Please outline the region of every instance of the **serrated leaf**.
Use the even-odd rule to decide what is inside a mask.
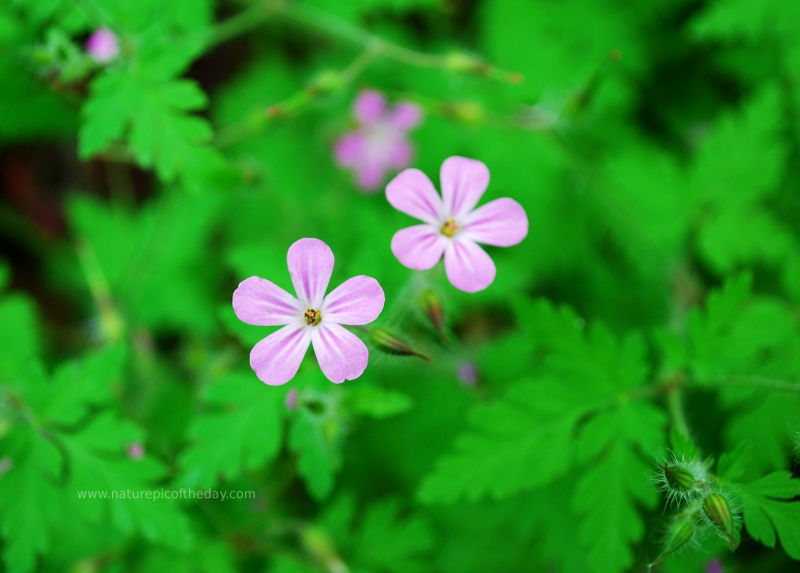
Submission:
[[[336,416],[327,413],[319,414],[313,412],[308,409],[302,409],[294,419],[292,425],[289,436],[289,449],[298,456],[298,471],[305,481],[312,496],[320,500],[328,496],[334,485],[334,476],[341,464],[341,455],[339,451],[339,446],[342,432],[341,423]]]
[[[35,570],[37,554],[46,554],[55,541],[51,536],[49,524],[63,516],[66,510],[63,493],[54,483],[61,471],[61,457],[53,443],[41,439],[31,431],[25,438],[25,451],[10,455],[12,466],[2,478],[2,487],[0,491],[0,521],[5,542],[4,559],[9,573],[26,573]]]
[[[354,551],[355,561],[369,571],[384,571],[394,573],[422,573],[430,570],[430,565],[420,556],[433,548],[433,534],[425,520],[416,516],[401,517],[399,504],[397,500],[390,499],[381,501],[370,506],[360,524]]]
[[[701,252],[706,260],[720,273],[728,273],[740,266],[749,264],[776,265],[793,256],[797,247],[795,239],[788,228],[767,211],[755,205],[737,205],[732,207],[727,206],[712,214],[703,224],[698,239]]]
[[[79,421],[91,406],[97,406],[108,402],[112,397],[112,384],[121,379],[127,355],[127,349],[121,345],[106,347],[95,353],[87,355],[81,359],[63,364],[54,372],[52,385],[48,392],[49,397],[48,402],[42,413],[47,419],[61,424],[72,425]]]
[[[582,469],[572,504],[574,510],[585,516],[580,528],[580,537],[587,552],[587,562],[597,571],[624,571],[633,563],[634,557],[631,546],[644,536],[644,521],[639,512],[638,505],[650,509],[657,503],[657,496],[647,477],[650,466],[641,459],[663,448],[663,429],[667,419],[662,411],[644,402],[628,404],[598,415],[583,428],[579,442],[581,457],[590,462]]]
[[[196,418],[189,429],[190,445],[180,456],[179,463],[184,469],[179,480],[180,485],[188,487],[209,487],[219,483],[221,478],[232,480],[239,476],[242,472],[262,467],[271,461],[279,452],[283,434],[281,422],[284,405],[285,393],[265,386],[252,375],[232,373],[225,376],[207,387],[204,392],[205,401],[211,410]]]
[[[98,416],[76,434],[61,434],[60,438],[70,459],[70,469],[68,489],[75,497],[76,507],[85,518],[94,521],[110,520],[120,531],[128,534],[139,533],[152,542],[184,550],[188,548],[191,538],[191,534],[186,516],[179,511],[172,499],[164,498],[156,500],[146,498],[147,491],[152,494],[157,491],[155,484],[164,477],[164,467],[150,456],[137,460],[131,459],[125,452],[125,447],[132,442],[141,440],[140,431],[131,424],[116,418],[109,412]]]
[[[740,111],[723,115],[715,124],[700,147],[690,172],[690,190],[698,204],[709,203],[726,206],[730,208],[762,199],[775,191],[787,153],[778,131],[782,114],[781,94],[776,86],[768,85],[749,101]]]
[[[518,491],[545,485],[565,471],[570,465],[574,447],[573,435],[580,421],[593,411],[613,403],[619,394],[642,383],[648,373],[643,359],[644,347],[639,337],[627,337],[621,343],[600,326],[585,331],[581,320],[568,309],[557,309],[546,303],[536,303],[525,309],[517,307],[527,317],[533,346],[545,349],[544,373],[539,380],[524,380],[514,385],[509,392],[494,404],[476,408],[472,416],[473,430],[459,438],[455,453],[445,456],[422,484],[418,495],[426,502],[451,502],[460,498],[475,500],[486,496],[503,497]]]
[[[106,149],[111,143],[125,140],[142,167],[153,167],[164,182],[173,182],[179,175],[185,183],[200,185],[204,177],[223,170],[225,161],[207,144],[212,134],[212,129],[204,119],[191,114],[205,107],[206,97],[197,84],[191,81],[168,76],[166,72],[178,73],[196,54],[196,48],[191,46],[183,53],[176,49],[167,51],[171,59],[166,63],[144,60],[139,65],[121,66],[102,74],[92,82],[89,96],[82,110],[84,120],[79,135],[81,157],[88,158]]]
[[[794,559],[800,560],[800,502],[780,501],[792,499],[800,495],[800,479],[794,478],[790,472],[780,471],[768,475],[750,484],[738,486],[737,491],[742,499],[745,525],[750,536],[773,549],[778,538],[787,554]]]
[[[753,444],[752,440],[747,440],[739,443],[734,451],[722,455],[718,462],[718,474],[725,479],[734,480],[739,479],[744,473],[752,457],[753,451]]]

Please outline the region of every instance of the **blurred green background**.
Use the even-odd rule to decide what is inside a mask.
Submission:
[[[660,557],[675,507],[667,507],[650,481],[669,448],[671,429],[686,430],[705,461],[750,443],[751,458],[738,457],[743,484],[777,471],[785,481],[766,493],[761,521],[746,517],[758,496],[734,495],[736,514],[744,507],[747,530],[735,554],[708,531],[652,571],[789,571],[800,556],[800,513],[791,440],[800,427],[800,226],[800,34],[800,3],[775,0],[351,0],[3,0],[0,13],[0,517],[6,571],[351,573],[641,571]],[[495,283],[478,294],[461,293],[448,283],[440,267],[421,274],[401,266],[389,249],[392,235],[413,221],[389,206],[382,188],[365,193],[333,159],[335,139],[355,127],[352,102],[366,88],[421,106],[425,119],[409,136],[415,151],[412,162],[437,184],[440,163],[453,154],[480,159],[492,173],[483,201],[510,196],[525,206],[530,234],[516,247],[487,249],[498,267]],[[377,323],[429,358],[395,356],[370,345],[370,365],[362,378],[334,386],[323,377],[310,351],[296,378],[280,388],[264,386],[249,368],[248,351],[272,330],[244,325],[232,314],[231,293],[247,276],[262,276],[290,291],[285,251],[302,236],[322,239],[337,256],[331,285],[362,273],[379,279],[387,305]],[[176,491],[255,491],[253,499],[79,499],[78,491]],[[752,390],[690,383],[681,397],[675,373],[779,380]],[[98,28],[111,28],[119,39],[120,55],[100,64],[85,54],[84,41]],[[437,333],[418,302],[422,291],[434,292],[445,315],[446,333]],[[300,392],[294,410],[284,403],[293,388]]]

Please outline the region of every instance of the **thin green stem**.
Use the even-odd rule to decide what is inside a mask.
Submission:
[[[345,40],[373,51],[380,56],[395,60],[412,66],[424,68],[444,69],[456,72],[470,72],[510,83],[519,83],[523,80],[520,74],[507,72],[463,54],[434,55],[421,52],[387,41],[329,13],[307,4],[294,4],[283,13],[287,18],[306,28],[313,28],[330,36]]]
[[[789,393],[800,394],[800,382],[796,382],[754,375],[717,375],[713,376],[692,377],[691,382],[691,386],[704,386],[718,388],[722,389],[727,388],[747,388]]]
[[[279,9],[274,2],[262,2],[256,4],[241,12],[219,23],[212,28],[206,36],[205,47],[207,49],[227,41],[235,37],[246,33],[259,26],[271,15],[275,14]]]
[[[679,387],[673,387],[667,394],[667,405],[670,416],[676,429],[688,439],[690,439],[690,431],[688,426],[683,408],[681,390]]]

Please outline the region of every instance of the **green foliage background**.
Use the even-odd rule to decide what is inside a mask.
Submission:
[[[0,218],[0,523],[4,570],[15,573],[35,571],[345,573],[605,572],[646,570],[700,571],[719,558],[727,571],[789,571],[800,557],[800,169],[800,3],[774,0],[651,0],[477,0],[6,0],[0,6],[0,155],[4,181]],[[436,180],[443,159],[457,154],[486,162],[493,177],[484,201],[508,196],[524,205],[531,223],[528,239],[516,247],[490,250],[499,272],[493,286],[475,295],[455,291],[439,268],[420,274],[400,266],[389,250],[391,236],[411,221],[391,208],[382,193],[362,193],[331,158],[334,138],[353,127],[351,102],[364,86],[423,106],[426,120],[412,135],[416,166]],[[310,352],[297,377],[282,388],[263,386],[248,367],[248,350],[270,330],[241,324],[232,313],[231,295],[239,281],[255,274],[289,287],[284,253],[302,236],[323,239],[337,255],[332,285],[361,273],[378,278],[388,298],[379,322],[431,359],[389,355],[372,346],[366,374],[340,386],[327,382]],[[743,527],[737,550],[708,530],[684,550],[660,559],[676,508],[658,492],[653,479],[670,455],[705,462]],[[255,499],[80,499],[79,490],[254,490]],[[96,65],[83,53],[82,41],[102,25],[119,34],[122,54],[109,65]],[[422,289],[434,289],[447,319],[446,337],[434,331],[417,302]],[[457,374],[466,362],[477,366],[478,384],[466,384]],[[145,445],[142,460],[125,453],[132,443]],[[284,405],[291,389],[299,390],[297,410]]]

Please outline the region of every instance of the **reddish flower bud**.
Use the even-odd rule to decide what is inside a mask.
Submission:
[[[369,338],[375,345],[378,349],[386,353],[396,355],[410,355],[417,356],[426,360],[431,361],[428,357],[413,348],[404,342],[388,330],[382,327],[374,327],[369,334]]]

